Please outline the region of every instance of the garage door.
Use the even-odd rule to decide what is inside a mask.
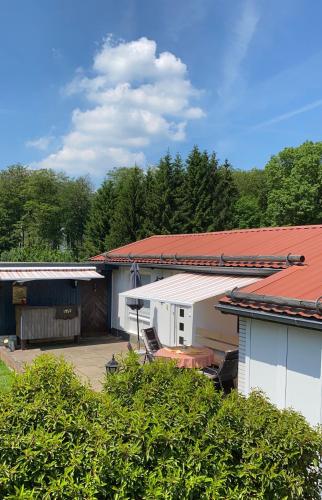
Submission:
[[[322,422],[322,410],[321,405],[322,401],[321,368],[322,334],[318,331],[256,320],[252,320],[249,330],[246,366],[246,394],[249,389],[258,388],[265,392],[269,399],[280,408],[291,407],[302,413],[311,424],[315,425]]]
[[[288,333],[287,371],[286,378],[286,407],[293,407],[300,412],[312,423],[316,423],[321,421],[321,349],[322,347],[321,334],[311,330],[289,327]]]
[[[264,391],[271,401],[281,407],[284,407],[285,397],[285,378],[286,370],[285,366],[286,358],[287,336],[287,327],[285,326],[256,320],[252,320],[251,326],[250,345],[250,353],[249,384],[250,388],[258,388]]]

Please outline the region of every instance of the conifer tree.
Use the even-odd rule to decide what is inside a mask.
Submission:
[[[172,158],[168,152],[160,161],[155,176],[155,191],[157,202],[157,212],[155,215],[157,221],[159,221],[159,234],[171,234],[171,221],[175,207],[174,206],[173,171]]]
[[[186,172],[184,184],[183,215],[184,222],[183,225],[184,232],[187,233],[195,232],[195,211],[197,206],[198,200],[198,194],[197,183],[199,179],[199,173],[201,161],[201,154],[198,147],[195,145],[193,149],[186,160]]]
[[[205,151],[202,155],[202,160],[200,165],[198,185],[196,186],[197,192],[197,204],[195,212],[195,231],[202,232],[212,231],[214,229],[216,222],[216,190],[218,179],[218,162],[215,153],[209,158],[208,153]]]
[[[173,194],[173,210],[171,218],[171,234],[177,234],[184,232],[184,212],[183,208],[184,198],[184,192],[185,170],[181,157],[178,153],[173,162],[173,166],[172,170],[173,178],[172,184]]]
[[[143,237],[148,237],[155,234],[158,234],[160,230],[159,221],[156,215],[159,211],[158,206],[158,200],[156,194],[156,167],[150,167],[147,171],[145,176],[144,183],[144,195],[145,199],[144,206],[144,217],[142,227],[142,233]]]
[[[214,211],[215,205],[216,187],[218,175],[217,171],[218,167],[218,162],[214,153],[210,159],[206,151],[201,153],[198,147],[195,145],[187,160],[187,169],[184,186],[184,209],[185,225],[184,223],[185,232],[201,232],[208,231],[214,227],[216,215]]]
[[[114,176],[116,199],[115,207],[112,218],[110,230],[109,234],[105,240],[107,250],[115,248],[137,240],[142,237],[142,231],[144,216],[144,177],[143,170],[136,166],[131,168],[125,168],[119,169],[114,172]]]
[[[218,169],[218,182],[216,187],[215,206],[216,219],[214,227],[210,230],[221,230],[230,229],[233,227],[235,218],[234,209],[238,195],[238,191],[232,173],[232,168],[227,159]]]
[[[110,232],[115,203],[115,190],[113,180],[106,178],[103,183],[102,186],[98,189],[93,198],[91,207],[85,230],[85,236],[83,252],[84,257],[89,257],[104,251],[106,250],[105,243],[106,238]]]
[[[155,169],[149,169],[146,175],[146,204],[144,230],[144,235],[159,234],[172,234],[182,232],[182,200],[184,171],[181,159],[179,155],[173,160],[168,152],[160,161],[158,165]]]

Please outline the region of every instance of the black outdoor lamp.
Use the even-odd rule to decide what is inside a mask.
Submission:
[[[119,368],[119,364],[115,358],[115,357],[114,353],[111,360],[107,362],[105,366],[107,374],[112,374],[118,371]]]

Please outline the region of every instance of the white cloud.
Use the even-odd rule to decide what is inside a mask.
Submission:
[[[167,146],[169,141],[180,141],[185,139],[187,121],[204,117],[202,109],[192,105],[192,100],[201,94],[195,89],[188,78],[186,65],[171,52],[163,52],[158,55],[155,41],[144,38],[135,41],[114,43],[109,36],[93,59],[92,76],[88,76],[79,68],[74,79],[66,86],[65,95],[82,94],[87,102],[87,109],[75,109],[72,114],[70,132],[63,137],[60,149],[42,160],[36,166],[63,169],[70,173],[90,173],[94,176],[99,177],[112,167],[146,162],[144,151],[152,142],[164,141]]]
[[[232,97],[232,93],[240,79],[241,68],[242,64],[246,57],[251,43],[253,39],[260,18],[255,0],[245,0],[242,9],[237,18],[232,30],[232,37],[225,56],[223,68],[223,82],[218,91],[220,96],[227,99]]]
[[[281,114],[273,118],[254,126],[253,129],[257,129],[262,128],[266,126],[272,125],[289,119],[293,117],[294,116],[304,113],[322,106],[322,99],[319,99],[305,106],[296,109],[286,113]]]
[[[31,147],[37,149],[41,151],[46,151],[52,142],[54,138],[53,136],[45,136],[32,140],[27,141],[25,144],[27,147]]]

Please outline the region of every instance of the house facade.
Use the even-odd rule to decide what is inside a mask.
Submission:
[[[201,234],[154,236],[95,257],[91,260],[110,270],[112,283],[110,323],[111,330],[134,335],[136,331],[136,316],[127,305],[127,298],[135,293],[131,290],[129,269],[133,262],[139,263],[142,279],[142,292],[134,292],[143,294],[144,306],[140,312],[140,328],[156,324],[164,343],[178,342],[180,335],[162,338],[167,323],[155,323],[155,316],[170,317],[166,311],[177,304],[178,318],[177,325],[180,333],[181,323],[190,331],[188,339],[194,343],[206,343],[219,352],[236,342],[239,347],[239,364],[238,389],[246,395],[254,388],[262,389],[279,408],[292,407],[300,412],[314,425],[322,422],[322,307],[320,307],[322,291],[322,226],[299,226],[293,227],[227,231]],[[186,305],[182,298],[182,289],[180,277],[182,273],[194,275],[213,277],[211,287],[219,287],[217,279],[229,278],[237,279],[237,284],[229,281],[210,296],[195,302],[196,288],[192,281],[187,286]],[[184,321],[179,321],[184,306],[191,307],[191,325],[188,312]],[[172,290],[169,297],[165,297],[159,283],[164,281],[163,289]],[[248,283],[239,281],[240,277],[252,280]],[[202,321],[205,317],[207,321],[203,328]]]

